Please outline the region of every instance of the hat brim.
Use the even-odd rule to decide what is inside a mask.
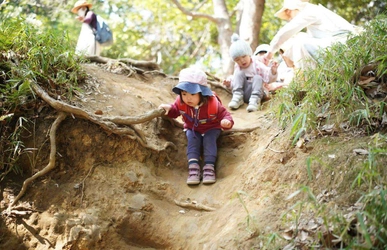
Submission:
[[[83,7],[88,7],[90,9],[92,6],[92,4],[90,3],[86,4],[84,4],[77,6],[73,8],[72,8],[71,12],[75,14],[77,14],[78,10]]]
[[[270,50],[266,49],[258,49],[260,50],[256,50],[254,53],[254,55],[258,55],[259,53],[264,52],[266,53]]]
[[[203,86],[199,84],[187,82],[180,82],[171,90],[175,93],[180,95],[181,91],[185,91],[191,94],[201,93],[204,96],[212,96],[213,94],[210,88]]]

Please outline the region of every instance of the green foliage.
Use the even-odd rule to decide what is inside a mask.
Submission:
[[[30,117],[34,117],[36,110],[29,108],[36,106],[35,99],[31,90],[31,84],[38,84],[52,93],[54,93],[64,99],[70,99],[72,94],[71,91],[76,87],[79,82],[84,80],[85,75],[81,69],[80,63],[82,59],[75,56],[69,43],[67,34],[53,29],[40,30],[35,26],[31,24],[31,20],[26,19],[21,16],[17,18],[11,17],[0,20],[0,56],[1,60],[0,65],[0,107],[2,119],[0,125],[2,155],[0,168],[4,174],[16,169],[14,164],[22,153],[25,153],[23,144],[21,139],[22,133],[26,131],[25,127],[30,121]]]
[[[292,135],[294,138],[293,144],[298,138],[297,137],[303,132],[309,129],[314,129],[324,124],[336,124],[337,127],[345,122],[349,123],[360,128],[364,128],[369,132],[375,131],[380,123],[384,112],[385,100],[372,100],[367,97],[363,89],[358,84],[360,70],[365,66],[374,63],[378,64],[377,76],[381,79],[385,76],[387,64],[386,56],[387,52],[387,47],[383,44],[387,35],[387,20],[385,16],[380,16],[365,26],[365,30],[357,36],[354,36],[347,41],[347,44],[336,44],[320,53],[319,61],[315,69],[311,70],[305,71],[296,78],[289,89],[280,93],[281,103],[277,110],[278,116],[283,125],[288,124],[290,121],[292,125]],[[321,117],[327,118],[322,122]]]
[[[114,44],[103,49],[101,55],[113,58],[131,58],[139,60],[158,61],[166,74],[175,74],[183,67],[197,63],[201,64],[216,75],[220,67],[221,56],[219,52],[218,35],[216,25],[207,19],[203,18],[192,19],[184,14],[170,1],[149,1],[137,0],[131,1],[117,0],[105,1],[93,1],[92,11],[104,17],[108,22],[114,33]],[[41,0],[37,2],[25,0],[17,0],[15,1],[4,1],[0,11],[2,17],[8,16],[15,18],[24,15],[41,23],[41,28],[51,27],[61,32],[67,32],[70,45],[74,50],[81,26],[70,11],[76,1]],[[340,1],[323,1],[322,3],[342,15],[348,20],[356,22],[370,19],[375,16],[370,14],[362,16],[361,20],[357,16],[358,11],[379,12],[385,9],[381,1],[375,1],[373,8],[366,8],[369,1],[362,0],[354,1],[344,0]],[[274,0],[265,2],[265,9],[261,25],[261,33],[257,34],[260,43],[269,43],[279,28],[285,23],[274,15],[282,6],[283,0]],[[213,1],[203,1],[199,0],[191,1],[183,0],[179,2],[187,9],[199,13],[213,15]],[[239,30],[234,11],[239,1],[231,0],[225,2],[231,18],[232,27],[229,28],[235,31]]]
[[[387,245],[387,205],[386,201],[387,197],[387,192],[386,188],[381,190],[375,190],[364,196],[362,198],[360,201],[364,203],[364,210],[356,214],[360,225],[360,229],[362,236],[363,234],[364,241],[367,247],[375,249],[381,249]]]
[[[368,151],[367,159],[363,163],[358,171],[358,173],[353,183],[352,187],[356,186],[360,186],[362,184],[367,184],[370,192],[375,186],[386,186],[387,184],[385,177],[387,173],[385,168],[387,151],[387,137],[384,135],[378,133],[373,136],[373,141],[370,145]]]
[[[367,20],[372,20],[376,16],[381,14],[385,11],[387,4],[385,0],[358,0],[354,1],[340,0],[331,1],[333,0],[311,0],[310,2],[317,4],[321,4],[327,7],[336,11],[339,15],[348,20],[358,24],[363,23]]]

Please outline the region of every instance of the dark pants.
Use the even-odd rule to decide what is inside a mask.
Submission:
[[[195,159],[199,160],[200,158],[202,146],[203,146],[203,154],[205,163],[215,164],[217,156],[217,140],[221,132],[221,129],[213,129],[208,131],[203,135],[198,132],[190,130],[186,130],[186,136],[188,141],[187,146],[187,156],[188,160]]]

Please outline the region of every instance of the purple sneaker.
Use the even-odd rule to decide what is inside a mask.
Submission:
[[[196,163],[191,163],[193,164],[189,164],[189,175],[187,179],[187,184],[190,185],[196,185],[200,183],[200,166]]]
[[[203,183],[206,184],[211,184],[216,182],[215,170],[214,165],[210,164],[206,164],[203,168]]]

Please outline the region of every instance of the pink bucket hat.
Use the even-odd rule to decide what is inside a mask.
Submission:
[[[212,96],[213,94],[207,83],[207,75],[201,70],[196,68],[190,67],[192,68],[186,68],[180,71],[179,76],[179,83],[171,90],[175,93],[179,95],[182,90],[187,92],[191,94],[201,93],[204,96]]]
[[[297,10],[295,9],[301,10],[308,4],[306,3],[310,0],[284,0],[284,3],[282,8],[274,14],[275,16],[285,20],[288,20],[289,17],[286,15],[285,11],[289,9],[290,10]]]

